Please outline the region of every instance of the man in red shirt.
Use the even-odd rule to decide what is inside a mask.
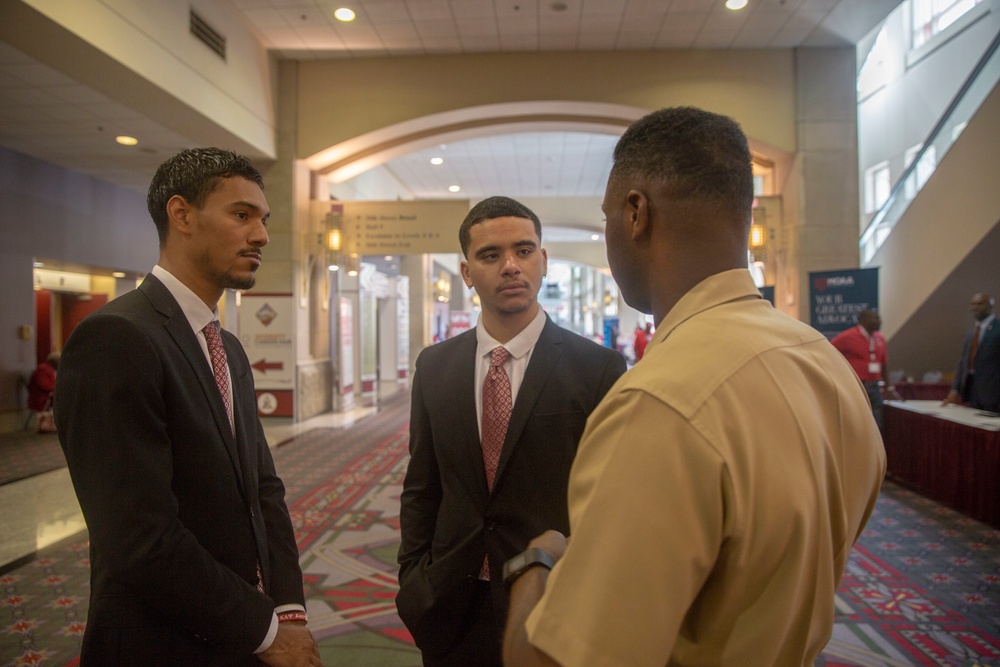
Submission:
[[[887,362],[885,337],[879,332],[881,319],[876,309],[865,309],[858,314],[858,325],[840,333],[830,342],[838,349],[850,364],[864,385],[872,405],[873,415],[881,431],[882,427],[882,386],[886,385]]]

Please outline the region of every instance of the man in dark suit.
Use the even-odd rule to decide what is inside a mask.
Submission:
[[[183,151],[160,166],[149,189],[148,206],[160,239],[159,263],[137,289],[114,300],[81,322],[65,346],[57,381],[59,435],[79,501],[91,535],[91,597],[80,665],[201,665],[301,665],[320,665],[318,650],[305,622],[304,598],[296,544],[284,496],[256,411],[255,393],[248,358],[235,336],[218,328],[217,304],[226,288],[252,288],[268,236],[265,227],[269,212],[260,175],[247,159],[215,148]]]
[[[968,403],[973,408],[995,412],[1000,412],[1000,328],[997,324],[994,312],[994,299],[988,295],[978,292],[971,299],[970,310],[976,322],[965,338],[962,354],[952,389],[942,404]]]
[[[501,641],[508,600],[500,569],[541,529],[554,525],[568,529],[566,492],[569,470],[589,414],[626,368],[623,356],[554,325],[536,301],[547,263],[538,216],[517,201],[494,196],[473,207],[458,232],[465,258],[460,265],[466,285],[476,289],[483,308],[477,328],[424,350],[417,359],[412,391],[409,462],[401,500],[400,590],[397,597],[397,610],[422,652],[425,666],[501,666]],[[492,406],[497,396],[510,403],[509,423]]]

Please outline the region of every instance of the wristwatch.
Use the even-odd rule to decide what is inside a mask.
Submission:
[[[534,566],[542,566],[550,570],[555,566],[555,559],[546,551],[537,547],[533,547],[515,556],[506,562],[503,567],[503,582],[509,586],[521,575]]]

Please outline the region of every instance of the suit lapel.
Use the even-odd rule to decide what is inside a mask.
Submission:
[[[209,363],[185,315],[167,288],[154,276],[149,274],[140,287],[160,314],[165,318],[164,327],[171,337],[196,376],[234,469],[241,487],[243,479],[238,453],[224,404]],[[236,415],[236,409],[234,404],[234,423]],[[231,375],[236,376],[230,365]]]
[[[234,348],[234,344],[227,332],[222,335],[223,344],[226,351],[230,373],[233,398],[233,427],[235,431],[235,440],[234,445],[238,454],[242,474],[244,482],[250,482],[256,478],[254,471],[256,466],[250,454],[249,443],[257,437],[255,425],[250,423],[250,415],[256,416],[256,405],[245,405],[241,397],[244,393],[240,390],[243,385],[243,379],[250,372],[242,362],[242,351]]]
[[[562,336],[558,326],[546,317],[546,323],[534,347],[513,407],[494,483],[495,488],[505,467],[515,448],[551,373],[557,365],[562,355]]]
[[[458,366],[454,376],[460,380],[454,385],[453,399],[457,404],[455,412],[460,420],[458,430],[465,445],[467,454],[472,463],[471,469],[476,470],[477,484],[481,489],[484,496],[488,495],[488,487],[483,459],[482,448],[476,404],[475,369],[478,362],[477,356],[478,342],[475,328],[460,336],[460,341],[456,338],[457,348],[454,352]]]

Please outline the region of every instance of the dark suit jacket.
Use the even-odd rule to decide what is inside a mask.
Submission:
[[[965,339],[961,358],[953,387],[972,407],[996,412],[1000,412],[1000,326],[995,316],[981,338],[974,361],[974,380],[970,387],[966,387],[969,364],[969,354],[974,328],[969,331]]]
[[[563,329],[548,320],[533,351],[513,408],[492,492],[488,491],[477,421],[474,382],[477,342],[475,329],[423,350],[418,358],[413,382],[410,430],[410,458],[401,499],[400,587],[396,608],[420,649],[431,656],[446,653],[455,645],[485,553],[489,555],[492,595],[501,624],[507,615],[507,594],[501,578],[503,563],[526,548],[528,541],[548,528],[568,533],[567,490],[568,476],[588,415],[625,370],[624,356]]]
[[[81,322],[65,345],[57,380],[59,436],[91,538],[91,599],[80,665],[218,665],[257,664],[252,654],[264,639],[276,605],[304,602],[297,548],[283,493],[258,417],[249,360],[235,336],[221,332],[232,377],[235,440],[211,368],[184,314],[165,286],[151,274],[138,289],[114,300]],[[261,565],[266,595],[255,590],[257,562]]]

